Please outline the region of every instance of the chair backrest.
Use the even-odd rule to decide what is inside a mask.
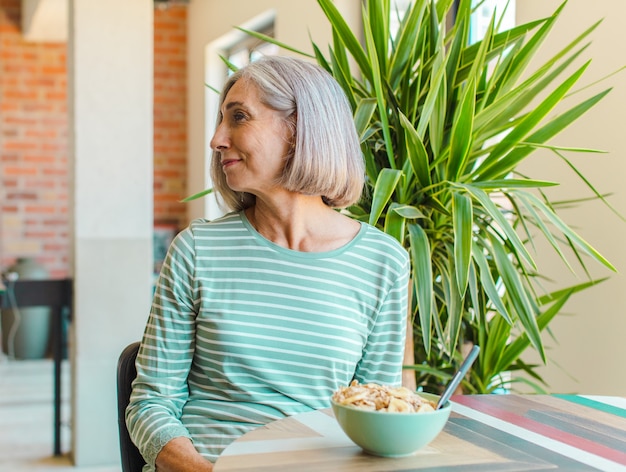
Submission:
[[[139,451],[130,438],[125,421],[125,411],[130,399],[132,381],[136,378],[137,373],[135,363],[140,343],[134,342],[127,346],[119,356],[117,368],[117,386],[118,420],[122,472],[140,472],[146,463]]]

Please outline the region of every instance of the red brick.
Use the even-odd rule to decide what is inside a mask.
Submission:
[[[67,99],[67,95],[65,91],[62,91],[58,92],[50,92],[45,95],[45,99],[48,100],[59,101],[63,101]]]
[[[25,231],[24,234],[24,238],[50,239],[55,237],[55,233],[54,232],[32,231]]]
[[[33,175],[37,175],[37,169],[30,167],[26,168],[10,166],[6,166],[3,170],[3,173],[9,176],[16,176]]]
[[[25,90],[25,91],[17,89],[7,89],[9,90],[4,90],[3,95],[5,100],[15,100],[19,101],[36,100],[38,92],[33,90]]]
[[[6,194],[6,198],[8,201],[15,200],[21,200],[19,201],[28,200],[36,200],[38,196],[34,193],[30,192],[9,192]]]
[[[68,175],[68,170],[64,168],[62,169],[49,168],[45,168],[40,172],[45,176],[53,176],[64,177]]]
[[[55,213],[56,209],[54,206],[50,205],[26,205],[25,208],[26,213],[42,215]]]

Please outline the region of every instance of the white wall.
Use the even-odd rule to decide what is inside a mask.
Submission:
[[[71,134],[73,174],[73,249],[74,305],[71,336],[72,400],[72,456],[77,466],[119,464],[115,371],[118,357],[125,345],[140,338],[149,311],[152,280],[152,120],[153,0],[72,0],[70,4],[70,29],[68,47]]]
[[[188,58],[188,117],[189,129],[188,194],[194,194],[208,187],[208,169],[205,165],[205,158],[209,153],[209,141],[212,135],[212,130],[208,135],[205,131],[207,124],[205,120],[205,81],[210,72],[209,67],[220,62],[217,56],[206,58],[207,47],[213,42],[234,31],[232,27],[244,25],[254,18],[272,11],[275,15],[275,35],[278,40],[295,47],[305,52],[312,53],[310,37],[321,45],[327,45],[331,37],[331,30],[321,8],[315,0],[232,0],[227,2],[222,0],[195,0],[189,3]],[[357,0],[335,0],[336,7],[347,17],[354,20],[354,24],[358,24],[361,3]],[[209,208],[210,198],[189,203],[188,212],[189,219],[200,217],[212,217],[216,216]],[[210,83],[219,90],[222,84]]]
[[[613,274],[593,262],[588,266],[593,277],[611,276],[609,280],[573,297],[565,307],[564,312],[552,324],[556,342],[547,337],[549,366],[540,370],[553,392],[577,392],[599,394],[626,395],[626,379],[624,364],[626,357],[626,344],[623,333],[626,328],[626,291],[624,275],[626,268],[626,224],[600,202],[589,202],[561,213],[564,219],[618,268],[619,274]],[[601,193],[612,193],[608,200],[622,215],[626,215],[626,198],[624,180],[626,173],[624,126],[626,122],[626,70],[578,95],[579,99],[609,87],[615,87],[610,94],[578,122],[552,140],[552,144],[606,150],[608,154],[583,155],[566,154]],[[598,20],[605,19],[591,37],[593,43],[583,55],[584,60],[591,58],[592,62],[581,82],[586,86],[626,65],[624,18],[626,14],[626,3],[622,0],[570,0],[539,55],[544,60]],[[590,197],[591,193],[579,179],[550,153],[536,153],[525,167],[526,172],[536,178],[561,182],[562,186],[549,194],[556,199],[571,199]],[[550,15],[563,0],[517,0],[517,22],[521,23]],[[574,262],[580,278],[574,278],[555,257],[543,257],[538,257],[541,272],[554,278],[562,286],[584,281],[584,274]]]

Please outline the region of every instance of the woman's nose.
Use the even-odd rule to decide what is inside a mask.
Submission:
[[[221,151],[228,148],[228,142],[226,134],[223,123],[220,123],[217,127],[213,136],[210,142],[210,147],[215,151]]]

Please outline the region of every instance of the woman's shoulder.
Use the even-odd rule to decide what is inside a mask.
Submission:
[[[381,244],[388,245],[393,247],[399,250],[406,252],[404,248],[396,238],[380,229],[368,223],[361,222],[362,226],[365,228],[366,236],[369,240],[377,241]]]
[[[196,218],[190,221],[186,227],[179,232],[173,242],[177,246],[185,246],[189,247],[196,246],[199,241],[215,239],[232,238],[243,234],[246,230],[241,220],[240,213],[232,212],[212,220],[205,218]]]
[[[209,232],[223,232],[231,230],[235,231],[239,231],[244,227],[240,212],[231,212],[211,220],[206,218],[195,218],[188,225],[187,230],[194,234],[199,234]]]
[[[409,257],[408,252],[396,238],[389,234],[374,226],[364,222],[361,222],[363,235],[362,241],[371,248],[392,255],[403,264],[407,262]]]

